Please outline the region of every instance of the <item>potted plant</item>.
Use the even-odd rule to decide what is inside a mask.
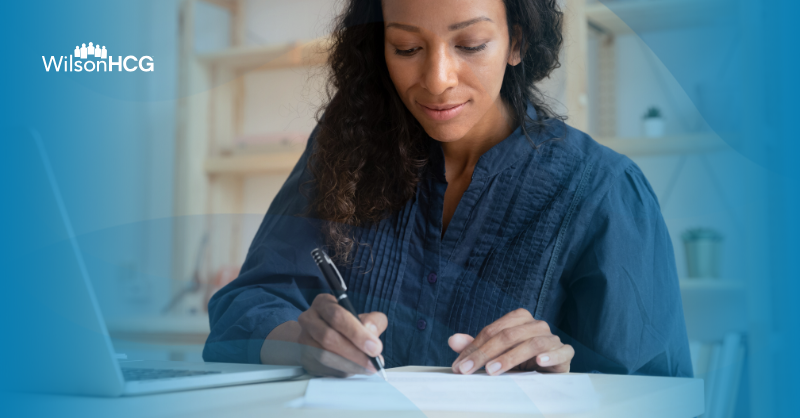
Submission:
[[[647,112],[644,116],[644,132],[646,137],[656,138],[664,136],[665,128],[664,121],[658,108],[653,106],[649,108]]]

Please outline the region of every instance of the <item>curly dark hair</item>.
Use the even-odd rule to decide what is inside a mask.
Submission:
[[[327,84],[327,100],[318,113],[318,134],[308,164],[316,191],[311,207],[318,217],[327,221],[324,232],[332,257],[346,263],[355,243],[350,227],[374,225],[391,213],[400,209],[414,196],[424,168],[428,164],[429,137],[401,100],[389,75],[384,55],[384,28],[381,0],[350,0],[335,22],[328,60],[330,73]],[[543,129],[548,119],[559,118],[545,102],[543,93],[533,84],[549,76],[552,71],[560,66],[559,53],[562,43],[563,14],[554,0],[504,0],[510,38],[520,41],[521,64],[506,67],[500,94],[509,107],[515,120],[531,143],[528,128]],[[527,115],[527,102],[532,103],[539,117],[534,120]]]

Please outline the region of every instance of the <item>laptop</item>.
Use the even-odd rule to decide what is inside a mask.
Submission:
[[[41,136],[35,130],[15,129],[5,141],[6,147],[0,159],[0,172],[5,196],[0,223],[5,248],[0,256],[4,279],[0,311],[4,320],[3,343],[0,349],[0,367],[4,371],[0,383],[5,389],[90,396],[126,396],[291,379],[304,373],[302,367],[290,366],[164,361],[120,361],[115,353],[91,284],[87,268]]]

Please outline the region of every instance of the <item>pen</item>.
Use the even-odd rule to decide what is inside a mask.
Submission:
[[[312,257],[333,291],[339,305],[346,309],[358,319],[358,315],[348,297],[346,293],[346,285],[338,270],[330,258],[323,250],[316,248],[311,253]],[[384,380],[388,380],[380,357],[369,357],[376,370],[380,372]]]

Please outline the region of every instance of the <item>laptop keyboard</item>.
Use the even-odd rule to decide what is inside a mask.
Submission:
[[[126,381],[134,381],[151,380],[173,378],[195,376],[213,374],[220,374],[220,371],[205,371],[189,370],[167,369],[135,368],[122,368],[123,376]]]

